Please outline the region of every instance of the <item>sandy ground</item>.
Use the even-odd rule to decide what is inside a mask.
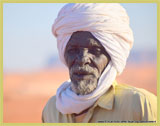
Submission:
[[[69,78],[67,70],[65,70],[57,68],[52,68],[30,73],[4,73],[3,85],[4,95],[4,110],[3,108],[4,113],[3,117],[5,123],[40,123],[41,121],[41,115],[43,108],[45,105],[48,99],[56,93],[56,89],[58,88],[60,84]],[[117,81],[121,83],[125,83],[131,85],[141,88],[144,88],[149,91],[155,94],[156,96],[156,86],[157,80],[156,65],[148,64],[134,65],[136,64],[131,64],[127,66],[122,75],[117,78]]]

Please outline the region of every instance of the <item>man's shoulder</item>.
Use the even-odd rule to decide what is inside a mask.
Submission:
[[[144,106],[146,104],[153,106],[157,104],[157,97],[152,93],[144,89],[135,87],[129,85],[123,84],[117,84],[115,87],[115,96],[116,100],[120,102],[120,101],[125,104],[132,105],[136,103],[135,107],[136,106],[138,105],[140,106]]]
[[[42,118],[43,122],[57,122],[58,112],[56,108],[56,96],[52,96],[48,101],[43,110],[42,114]]]
[[[48,110],[52,109],[55,109],[56,107],[56,96],[55,95],[51,97],[46,104],[44,108],[45,109],[50,109]]]
[[[157,97],[152,93],[142,88],[139,88],[124,84],[117,84],[115,87],[115,96],[117,101],[121,101],[123,105],[124,104],[130,105],[132,106],[134,105],[135,107],[139,106],[144,107],[142,106],[148,105],[153,108],[156,108],[155,104],[156,105],[157,103]]]
[[[124,110],[129,113],[132,113],[135,120],[146,120],[155,121],[157,116],[157,97],[155,95],[148,91],[144,89],[135,87],[129,85],[123,84],[117,84],[115,87],[115,107],[120,108],[120,110]]]
[[[146,89],[134,87],[126,84],[117,84],[115,87],[115,92],[118,94],[124,95],[135,96],[146,97],[150,99],[151,98],[156,98],[156,96],[152,93],[146,90]]]
[[[51,104],[54,105],[56,101],[56,96],[55,95],[53,96],[48,100],[47,104]]]

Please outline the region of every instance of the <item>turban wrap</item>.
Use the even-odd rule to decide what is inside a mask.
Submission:
[[[126,61],[133,43],[133,34],[131,29],[129,25],[129,18],[124,8],[120,4],[116,3],[71,3],[73,4],[68,4],[63,7],[60,11],[52,27],[52,31],[54,35],[57,39],[57,46],[60,58],[62,62],[66,65],[65,59],[64,58],[64,54],[66,46],[73,32],[80,31],[89,31],[95,38],[99,40],[102,45],[111,58],[110,62],[103,72],[98,82],[98,86],[95,91],[91,94],[84,96],[79,96],[75,94],[69,89],[70,81],[68,81],[61,85],[56,94],[57,99],[56,104],[58,110],[64,114],[73,113],[79,113],[88,107],[90,107],[100,96],[106,92],[113,82],[117,74],[121,74],[126,64]],[[77,107],[82,108],[77,110]],[[72,109],[73,110],[69,110],[69,108]],[[67,104],[65,103],[70,102]]]

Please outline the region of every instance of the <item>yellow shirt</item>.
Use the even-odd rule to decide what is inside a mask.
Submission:
[[[45,107],[42,114],[42,121],[46,123],[73,123],[77,122],[88,123],[107,123],[114,122],[112,123],[123,122],[128,122],[126,123],[135,122],[155,122],[157,119],[157,100],[156,96],[149,92],[143,89],[137,88],[122,84],[117,84],[116,81],[115,81],[109,90],[97,100],[93,106],[86,112],[88,113],[83,114],[76,118],[74,114],[63,114],[59,112],[56,108],[56,97],[54,96],[50,98]]]

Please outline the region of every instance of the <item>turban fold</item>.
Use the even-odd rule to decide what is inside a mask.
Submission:
[[[98,87],[90,94],[82,96],[79,96],[72,92],[69,87],[71,82],[67,81],[61,85],[57,91],[56,96],[57,101],[56,102],[56,106],[58,110],[64,114],[79,113],[89,107],[102,95],[107,91],[112,84],[116,77],[116,75],[121,73],[125,67],[126,61],[133,43],[133,34],[130,28],[129,23],[129,18],[124,8],[120,4],[116,3],[74,3],[72,4],[68,4],[63,7],[60,11],[52,27],[52,32],[57,39],[57,46],[60,58],[62,62],[66,65],[65,59],[64,58],[64,54],[66,46],[73,33],[79,31],[87,31],[91,32],[94,37],[99,40],[102,45],[110,56],[111,60],[103,72],[101,76],[98,81]]]

